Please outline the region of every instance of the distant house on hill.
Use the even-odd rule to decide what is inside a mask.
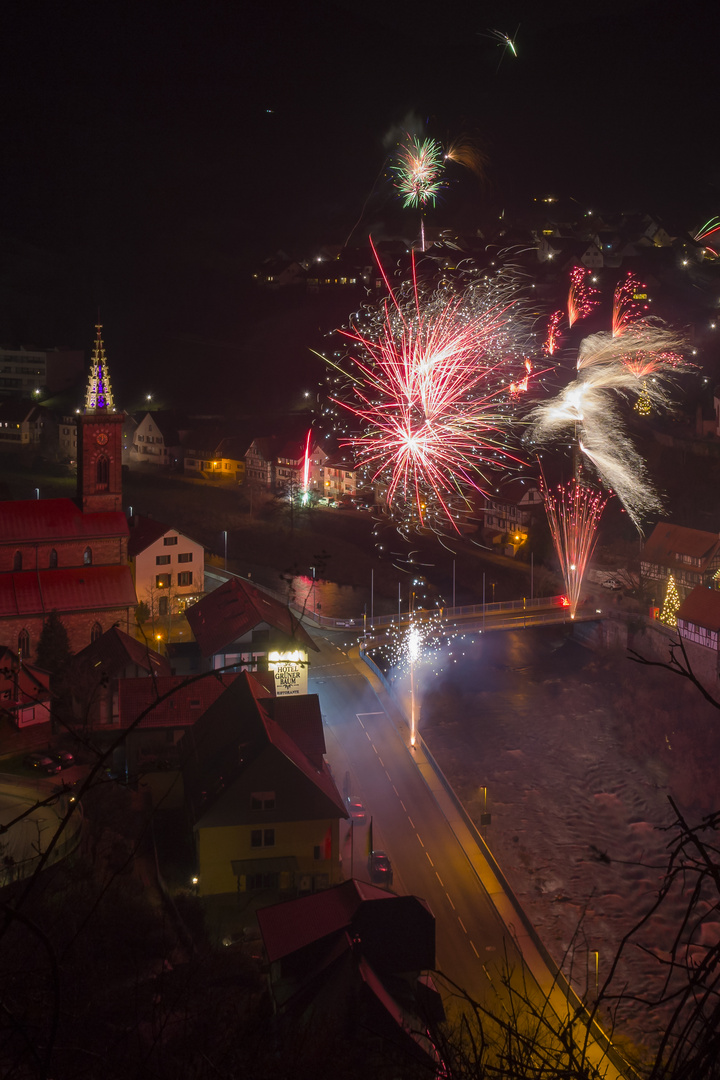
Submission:
[[[180,746],[186,802],[195,840],[200,895],[265,893],[272,899],[315,892],[338,882],[340,874],[339,822],[348,815],[324,758],[325,746],[319,703],[316,694],[283,700],[274,697],[251,675],[242,672],[187,731]]]
[[[189,605],[195,603],[204,592],[204,547],[170,526],[151,518],[136,515],[131,519],[128,546],[128,556],[133,573],[137,595],[150,609],[151,619],[183,614]]]
[[[151,465],[168,468],[176,468],[182,461],[182,440],[186,433],[183,427],[183,421],[174,414],[166,411],[146,412],[138,421],[137,426],[132,434],[132,446],[129,454],[131,463]]]
[[[677,630],[684,643],[693,672],[700,678],[715,689],[720,675],[720,591],[698,584],[681,604],[677,614]]]

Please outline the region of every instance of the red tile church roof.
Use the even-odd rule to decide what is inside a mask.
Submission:
[[[61,614],[68,611],[97,610],[135,606],[137,601],[130,568],[126,566],[85,566],[34,571],[19,571],[0,574],[0,617],[46,614],[53,610]]]
[[[84,513],[73,500],[60,499],[17,500],[0,503],[0,545],[32,543],[38,541],[85,539],[112,536],[127,536],[129,531],[125,515],[119,511],[92,512]]]

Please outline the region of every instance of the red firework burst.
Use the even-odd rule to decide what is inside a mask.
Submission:
[[[577,265],[570,273],[570,285],[568,297],[568,320],[571,327],[580,319],[587,317],[598,301],[599,292],[587,282],[591,271]]]
[[[361,432],[341,439],[343,445],[351,446],[358,466],[386,485],[386,505],[401,514],[405,511],[421,525],[440,510],[456,529],[457,503],[468,498],[471,489],[481,490],[484,467],[505,468],[521,461],[507,447],[510,422],[511,383],[522,389],[514,377],[522,370],[524,385],[530,374],[513,344],[521,320],[516,284],[497,289],[487,286],[458,292],[438,290],[426,299],[420,295],[413,261],[413,280],[406,294],[398,298],[387,282],[389,298],[380,310],[378,320],[365,333],[355,328],[340,331],[354,346],[350,360],[354,373],[348,397],[332,399],[361,423]]]
[[[574,479],[565,485],[559,485],[554,492],[547,487],[543,476],[541,482],[548,522],[564,580],[572,619],[574,618],[580,598],[583,579],[597,540],[597,529],[609,497],[595,489]]]
[[[548,324],[547,336],[543,346],[543,351],[547,356],[553,356],[558,346],[560,336],[559,325],[564,316],[564,310],[558,310],[551,315]]]
[[[629,324],[648,310],[649,306],[646,301],[645,286],[629,271],[624,281],[618,283],[614,291],[612,321],[612,332],[613,338],[619,336],[627,330]]]

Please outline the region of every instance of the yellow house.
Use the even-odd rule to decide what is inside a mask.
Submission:
[[[181,749],[186,797],[196,845],[199,895],[266,892],[269,901],[313,893],[340,882],[339,822],[348,815],[324,757],[325,745],[319,702],[316,694],[276,698],[250,674],[244,671],[184,736]]]

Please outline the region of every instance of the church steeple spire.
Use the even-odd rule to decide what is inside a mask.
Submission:
[[[102,335],[102,324],[96,324],[96,333],[85,399],[85,413],[98,411],[115,412],[109,372]]]

